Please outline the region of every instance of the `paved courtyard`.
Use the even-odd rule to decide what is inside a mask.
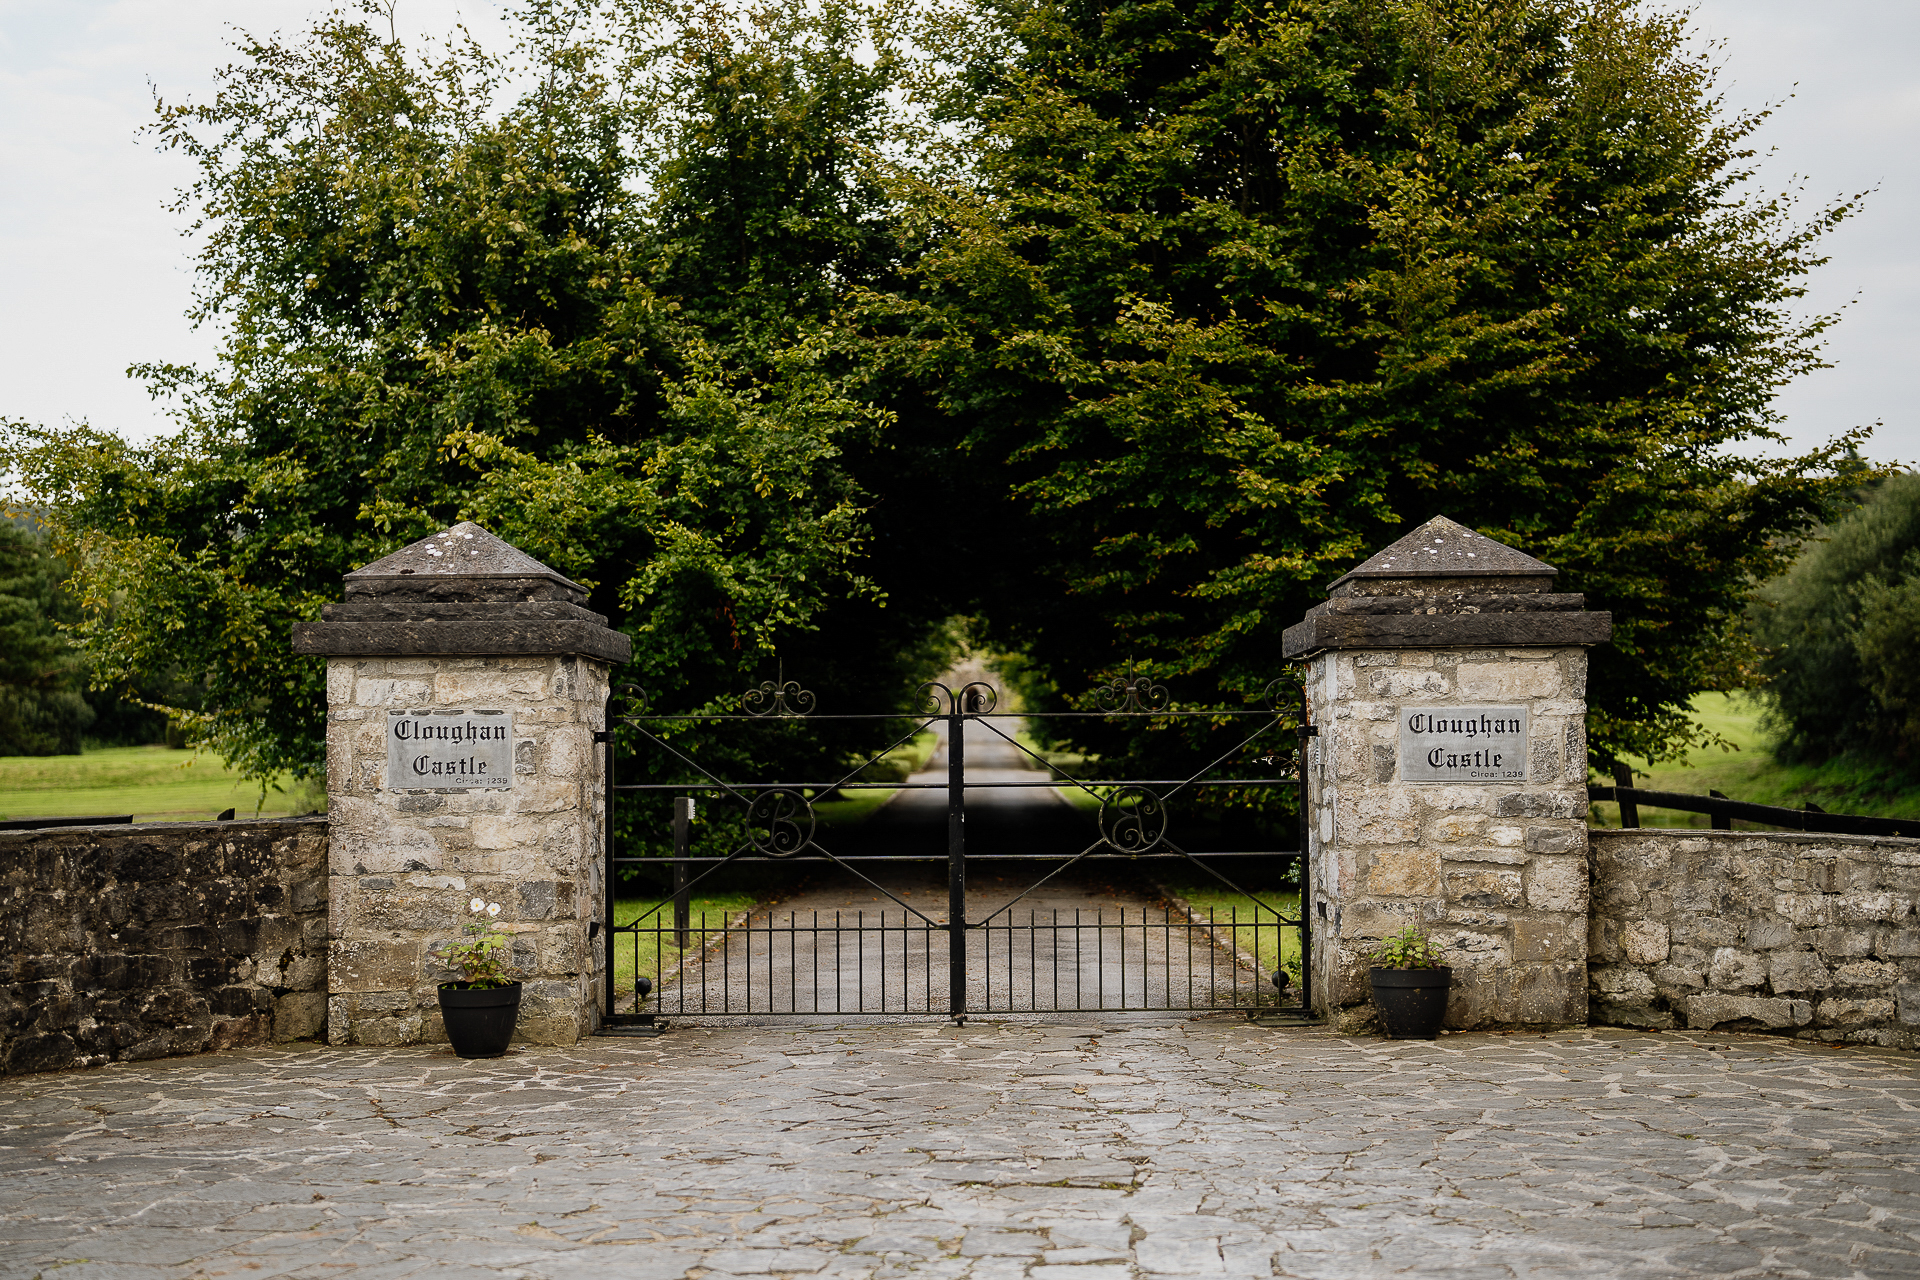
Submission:
[[[463,1063],[442,1050],[260,1050],[0,1081],[0,1279],[187,1280],[192,1277],[498,1277],[959,1276],[1084,1280],[1145,1276],[1920,1276],[1920,1060],[1896,1052],[1812,1047],[1761,1037],[1596,1031],[1394,1043],[1228,1021],[1125,1021],[1111,1017],[1083,1023],[677,1029],[655,1040],[596,1040],[573,1050],[525,1050],[493,1063]]]

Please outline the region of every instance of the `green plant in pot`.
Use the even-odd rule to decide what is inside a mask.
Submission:
[[[501,906],[475,896],[468,906],[473,917],[463,927],[465,940],[447,945],[441,958],[459,977],[438,987],[439,1002],[448,1037],[456,1054],[463,1058],[493,1058],[505,1054],[516,1026],[523,985],[514,977],[507,958],[511,953],[511,935],[496,925]]]
[[[1369,975],[1374,1005],[1382,1028],[1390,1038],[1435,1039],[1445,1015],[1451,972],[1424,929],[1417,925],[1410,925],[1382,941],[1370,954]]]

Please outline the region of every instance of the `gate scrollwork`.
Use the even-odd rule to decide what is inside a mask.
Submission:
[[[1106,842],[1118,852],[1130,854],[1146,853],[1159,846],[1165,837],[1167,823],[1166,802],[1157,794],[1146,787],[1131,785],[1119,788],[1102,801],[1099,819],[1100,830]]]
[[[1154,682],[1146,675],[1136,675],[1130,660],[1127,675],[1123,677],[1116,676],[1110,683],[1096,687],[1092,694],[1093,704],[1099,711],[1111,714],[1151,713],[1167,710],[1170,705],[1170,695],[1166,686]]]
[[[815,829],[815,816],[810,802],[798,791],[780,788],[761,791],[750,803],[747,818],[747,836],[757,852],[774,857],[789,857],[802,851],[811,844]]]

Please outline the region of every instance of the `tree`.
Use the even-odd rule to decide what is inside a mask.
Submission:
[[[211,103],[159,106],[156,138],[197,162],[200,177],[179,201],[204,237],[195,320],[222,328],[218,369],[145,368],[157,391],[179,397],[182,433],[139,449],[97,430],[12,429],[10,455],[79,568],[86,613],[79,629],[101,680],[127,680],[177,662],[206,675],[204,709],[176,708],[187,729],[254,778],[315,775],[324,765],[323,664],[288,653],[289,627],[338,595],[341,574],[458,519],[473,518],[591,587],[593,605],[637,637],[629,678],[673,710],[712,708],[807,649],[842,655],[824,674],[852,688],[903,681],[911,643],[865,665],[848,651],[847,630],[873,620],[885,595],[861,570],[864,497],[840,460],[844,439],[872,434],[885,415],[840,393],[808,328],[831,302],[822,280],[874,277],[875,231],[847,166],[819,166],[816,106],[843,123],[879,101],[852,63],[794,55],[725,30],[671,26],[668,40],[633,6],[531,2],[524,6],[520,64],[461,43],[429,58],[410,55],[376,20],[329,17],[296,42],[244,38]],[[737,66],[750,68],[765,115],[730,125],[766,162],[739,174],[658,110],[661,52],[696,48],[699,92],[725,97]],[[777,203],[786,184],[810,195],[782,218],[701,229],[732,183]],[[722,247],[739,269],[726,294],[698,288]],[[912,639],[913,619],[884,615],[875,632]],[[786,296],[764,298],[763,281],[787,280]],[[502,92],[507,79],[532,86],[517,99]]]
[[[1343,569],[1439,512],[1561,567],[1561,584],[1615,614],[1615,642],[1593,652],[1589,743],[1595,763],[1674,754],[1697,735],[1685,709],[1695,691],[1749,684],[1753,652],[1739,625],[1747,592],[1784,562],[1784,537],[1814,521],[1841,485],[1833,466],[1857,435],[1798,459],[1746,457],[1742,442],[1776,438],[1773,388],[1818,366],[1818,338],[1831,318],[1792,315],[1821,234],[1853,209],[1840,201],[1798,224],[1788,201],[1743,194],[1755,115],[1719,121],[1710,67],[1685,51],[1683,18],[1646,13],[1623,0],[1299,0],[1270,6],[1238,0],[1041,1],[997,5],[980,23],[935,31],[964,88],[947,102],[970,144],[971,182],[944,184],[898,175],[897,196],[914,211],[905,291],[865,293],[848,346],[870,363],[869,393],[902,415],[902,428],[962,457],[970,485],[1032,556],[997,575],[978,609],[1003,641],[1025,648],[1049,686],[1072,694],[1138,663],[1190,705],[1243,705],[1280,673],[1279,636]]]
[[[1790,569],[1761,590],[1752,610],[1753,628],[1766,653],[1763,663],[1774,724],[1781,735],[1779,750],[1788,759],[1818,760],[1845,754],[1911,761],[1920,749],[1920,476],[1904,473],[1889,477],[1870,492],[1865,502],[1806,544]]]
[[[86,665],[61,628],[77,620],[77,610],[61,588],[66,568],[46,549],[44,537],[22,524],[0,520],[0,755],[32,755],[79,754],[82,734],[95,718],[83,694]]]

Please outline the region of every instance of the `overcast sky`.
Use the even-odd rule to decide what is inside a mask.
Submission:
[[[0,416],[50,423],[79,419],[140,439],[167,428],[166,419],[124,369],[138,361],[204,362],[213,350],[212,336],[187,326],[191,245],[180,236],[185,220],[162,206],[192,176],[181,157],[158,154],[135,133],[151,117],[150,81],[171,100],[206,95],[214,68],[229,60],[229,24],[240,23],[257,32],[296,27],[334,6],[309,0],[0,0]],[[1768,184],[1804,177],[1810,207],[1825,197],[1873,189],[1863,212],[1827,241],[1832,262],[1815,277],[1810,310],[1847,309],[1827,348],[1834,366],[1785,390],[1779,399],[1795,444],[1813,445],[1855,424],[1883,423],[1867,450],[1875,459],[1920,461],[1920,416],[1906,387],[1920,333],[1920,3],[1908,0],[1704,0],[1694,8],[1697,29],[1722,43],[1723,89],[1734,108],[1783,104],[1760,135]],[[482,35],[499,31],[494,0],[400,0],[403,31],[444,33],[457,18]]]

